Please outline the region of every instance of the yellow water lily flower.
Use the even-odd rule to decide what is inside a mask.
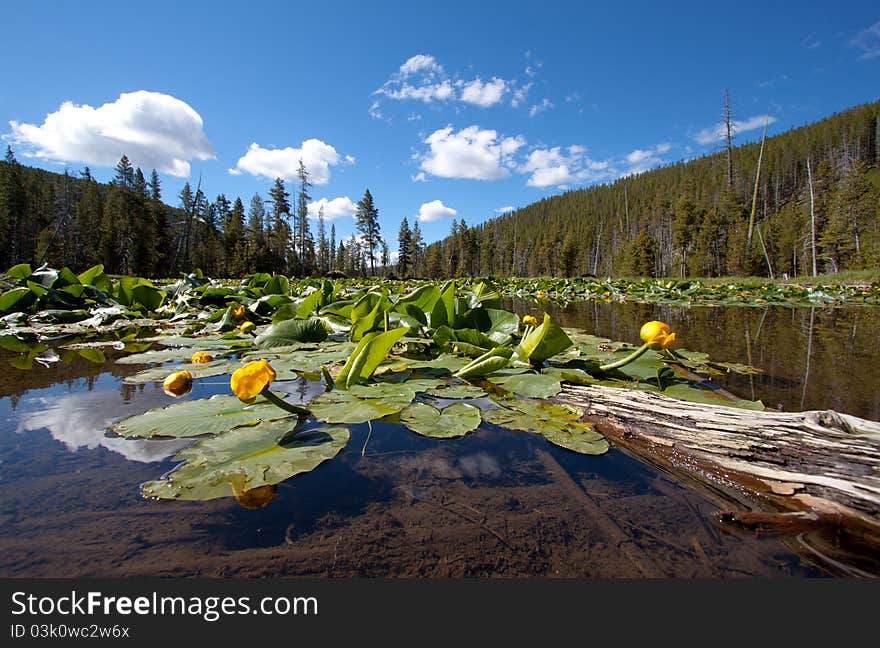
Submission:
[[[650,348],[655,350],[671,348],[675,342],[676,335],[667,324],[659,321],[651,321],[644,324],[640,331],[640,337],[646,344]]]
[[[232,308],[232,315],[233,319],[240,322],[245,319],[246,311],[245,306],[238,304]]]
[[[250,402],[258,395],[275,379],[276,373],[264,358],[258,361],[250,362],[237,370],[231,375],[230,385],[233,392],[244,402]]]
[[[530,326],[534,326],[538,324],[538,319],[531,315],[525,315],[522,319],[522,324]]]
[[[193,354],[190,361],[193,364],[207,363],[212,361],[214,358],[210,353],[203,351],[198,351]]]
[[[537,297],[543,299],[546,295],[545,291],[541,290],[540,289],[537,293]]]
[[[178,397],[186,394],[192,389],[193,376],[187,371],[181,371],[173,373],[166,377],[163,383],[163,389],[168,396]]]
[[[239,330],[243,333],[248,333],[252,331],[255,327],[254,323],[250,321],[245,321],[239,326]]]

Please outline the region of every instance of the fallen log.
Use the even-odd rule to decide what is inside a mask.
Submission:
[[[586,418],[615,446],[638,459],[659,468],[684,485],[698,490],[720,504],[719,522],[758,533],[794,535],[829,571],[851,575],[880,575],[880,424],[830,410],[800,412],[754,411],[731,407],[692,403],[649,392],[597,386],[566,386],[556,400],[584,408]]]

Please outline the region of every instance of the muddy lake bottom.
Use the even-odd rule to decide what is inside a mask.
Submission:
[[[231,497],[205,502],[149,501],[139,495],[139,485],[174,468],[173,453],[188,443],[179,441],[136,441],[107,437],[104,431],[114,421],[171,401],[157,385],[127,386],[121,378],[144,367],[116,365],[97,366],[80,359],[67,366],[4,371],[0,383],[0,577],[275,577],[298,576],[341,577],[810,577],[836,574],[800,537],[758,536],[729,527],[717,519],[722,505],[678,484],[669,476],[614,449],[600,457],[582,456],[553,446],[539,436],[485,425],[462,439],[431,440],[389,423],[351,426],[351,440],[342,452],[315,470],[282,483],[267,508],[246,510]],[[877,420],[880,407],[875,374],[878,334],[877,310],[818,311],[805,309],[688,309],[638,305],[592,305],[554,313],[564,324],[616,339],[630,339],[638,321],[658,317],[690,335],[684,347],[703,350],[720,360],[746,361],[746,352],[764,373],[755,379],[716,380],[741,394],[790,409],[830,408]],[[229,392],[224,377],[200,381],[189,398]],[[835,352],[848,358],[853,367],[842,373],[834,364]]]

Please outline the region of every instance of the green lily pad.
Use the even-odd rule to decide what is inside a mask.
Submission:
[[[289,319],[273,324],[255,338],[255,344],[260,347],[269,348],[289,345],[294,342],[321,342],[327,338],[328,333],[322,321],[315,318],[309,319]]]
[[[203,440],[177,453],[175,460],[186,462],[160,480],[147,482],[140,488],[144,497],[184,500],[207,500],[234,495],[233,484],[238,492],[280,483],[293,476],[311,471],[323,462],[336,456],[347,443],[350,437],[349,429],[342,427],[322,427],[294,433],[295,421],[265,421],[254,427],[231,430],[213,438]]]
[[[515,375],[490,376],[489,381],[517,394],[533,398],[550,398],[558,394],[561,390],[561,384],[557,378],[550,375],[530,373],[524,373]]]
[[[481,421],[480,411],[477,407],[464,403],[456,403],[439,410],[433,406],[422,403],[413,403],[401,411],[400,416],[401,423],[411,430],[421,435],[436,438],[451,438],[460,437],[477,428]]]
[[[317,396],[312,402],[309,407],[312,413],[317,419],[330,423],[363,423],[399,412],[411,402],[413,397],[407,398],[407,394],[402,393],[397,397],[362,399],[346,390],[334,390]]]
[[[758,411],[763,411],[765,407],[762,401],[738,400],[732,401],[712,390],[695,388],[683,383],[678,383],[665,388],[661,393],[665,395],[693,402],[715,405],[720,405]]]
[[[463,383],[427,389],[426,393],[437,398],[450,399],[470,399],[483,397],[487,395],[484,389],[465,382],[461,382]]]
[[[235,396],[227,395],[216,395],[206,399],[191,400],[173,404],[161,409],[156,409],[124,419],[111,427],[110,431],[124,437],[139,438],[168,437],[187,438],[210,434],[218,434],[237,427],[246,426],[253,426],[264,420],[287,418],[291,415],[263,399],[251,404],[245,404]]]
[[[221,375],[233,372],[241,366],[241,362],[234,360],[229,360],[221,358],[207,363],[185,363],[169,367],[165,366],[150,368],[124,378],[124,383],[135,384],[141,384],[149,382],[162,381],[172,372],[181,371],[188,371],[193,379],[197,379]],[[288,377],[281,376],[276,379],[287,379]]]
[[[581,420],[582,412],[575,407],[539,401],[517,400],[505,403],[500,409],[484,410],[482,414],[484,420],[503,427],[537,433],[542,435],[549,441],[559,446],[582,454],[595,455],[601,454],[609,450],[609,445],[602,435],[595,431],[590,424]]]

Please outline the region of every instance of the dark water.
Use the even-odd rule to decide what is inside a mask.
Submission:
[[[130,387],[121,378],[142,368],[119,365],[96,366],[78,358],[70,366],[0,371],[0,576],[362,576],[481,577],[485,576],[682,577],[819,576],[836,571],[790,538],[744,535],[718,522],[718,505],[675,484],[669,477],[614,450],[601,457],[585,457],[551,446],[540,437],[486,426],[462,439],[441,441],[423,438],[395,425],[352,426],[351,442],[335,459],[280,485],[273,501],[263,510],[247,510],[230,498],[202,503],[151,501],[140,498],[137,486],[172,469],[171,455],[187,442],[123,440],[104,434],[112,421],[171,401],[156,385]],[[785,409],[832,408],[872,419],[880,418],[875,374],[880,330],[873,310],[679,309],[633,305],[584,305],[556,313],[565,324],[613,338],[634,339],[642,320],[660,318],[673,325],[685,347],[708,351],[718,360],[748,361],[764,370],[763,375],[726,382],[736,392]],[[229,390],[225,378],[199,380],[190,398]]]

